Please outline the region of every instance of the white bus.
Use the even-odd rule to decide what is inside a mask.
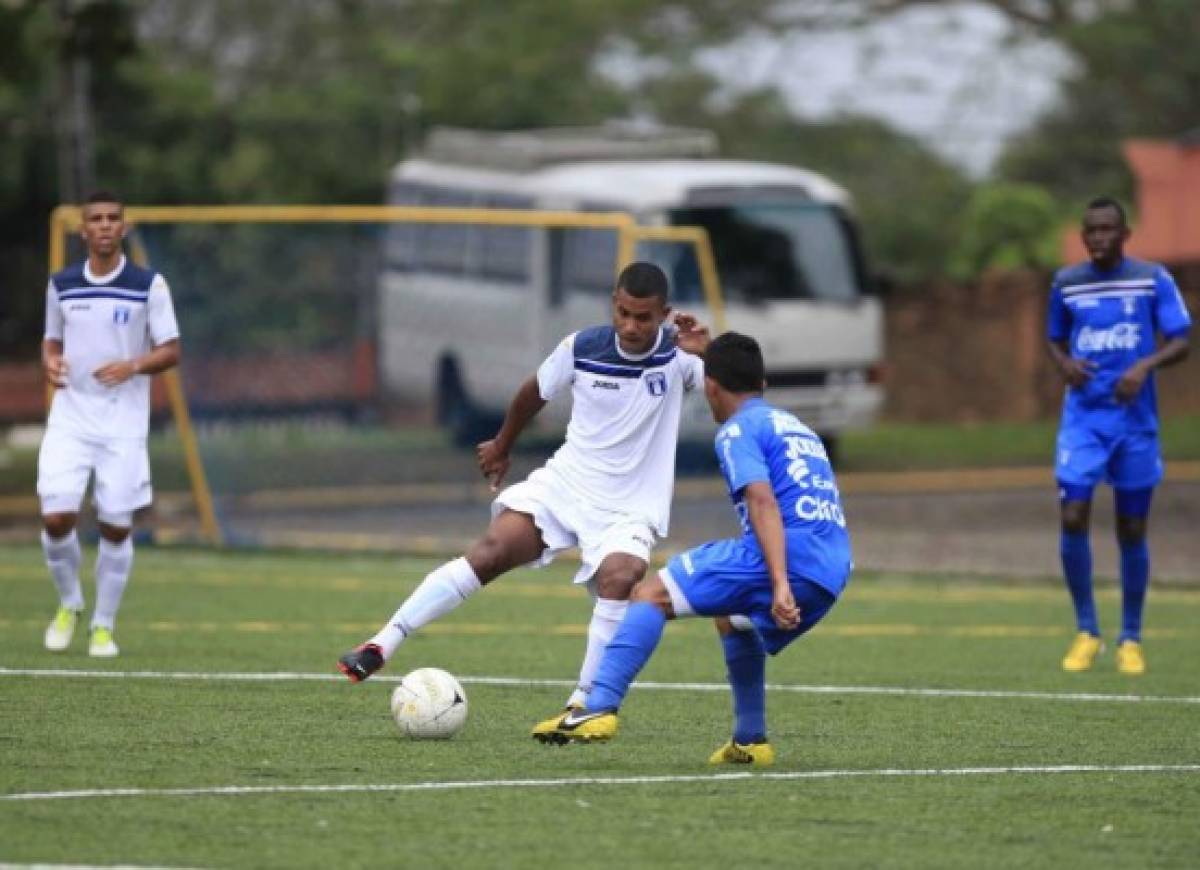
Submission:
[[[424,156],[397,164],[390,177],[389,204],[627,213],[643,226],[701,226],[709,233],[723,294],[727,328],[753,335],[763,347],[771,402],[790,409],[830,442],[845,429],[870,424],[881,407],[882,310],[870,291],[848,195],[841,187],[816,173],[785,165],[714,159],[714,137],[704,131],[657,128],[651,131],[610,126],[508,133],[438,130],[430,138]],[[535,229],[512,226],[397,224],[389,228],[379,298],[380,375],[383,388],[393,398],[435,402],[440,421],[451,426],[462,444],[492,434],[514,390],[566,333],[609,320],[618,235],[610,229]],[[672,305],[714,323],[705,303],[693,247],[675,242],[640,242],[636,256],[662,265],[671,281]],[[713,429],[701,397],[685,409],[685,431],[709,433]],[[567,410],[553,407],[543,411],[544,425],[561,425]]]

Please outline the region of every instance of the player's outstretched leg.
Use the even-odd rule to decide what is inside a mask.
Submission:
[[[465,556],[443,564],[426,576],[385,625],[372,638],[341,656],[337,663],[338,669],[353,682],[361,682],[382,668],[407,636],[421,627],[448,613],[457,607],[481,587],[481,582]]]
[[[546,549],[540,532],[529,515],[505,509],[493,521],[485,535],[471,546],[466,556],[447,562],[429,574],[374,637],[342,656],[337,667],[354,682],[365,680],[391,658],[404,639],[418,629],[457,608],[485,584],[516,566],[534,561]]]

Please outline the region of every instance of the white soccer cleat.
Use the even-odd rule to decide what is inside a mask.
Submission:
[[[60,606],[51,622],[45,630],[44,639],[45,649],[57,652],[66,650],[69,646],[75,630],[78,619],[78,612],[65,607]]]
[[[92,629],[88,652],[90,657],[106,658],[119,656],[119,649],[115,642],[112,630],[104,627],[96,627]]]

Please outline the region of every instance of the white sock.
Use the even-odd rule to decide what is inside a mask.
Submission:
[[[577,687],[568,699],[567,706],[582,705],[593,686],[593,681],[607,645],[613,638],[628,608],[629,601],[597,598],[588,630],[588,640],[583,663],[581,667]]]
[[[53,538],[43,529],[41,539],[46,563],[59,596],[61,606],[76,611],[82,611],[85,607],[79,575],[82,555],[77,535],[74,529],[62,538]]]
[[[96,606],[91,624],[92,628],[103,627],[111,630],[115,628],[116,615],[132,569],[134,547],[130,536],[119,544],[115,544],[101,537],[99,541],[95,567],[97,594]]]
[[[396,649],[407,636],[421,627],[455,609],[480,588],[481,584],[465,557],[460,557],[439,567],[429,574],[399,608],[388,623],[368,642],[376,644],[381,648],[385,659],[390,658]]]

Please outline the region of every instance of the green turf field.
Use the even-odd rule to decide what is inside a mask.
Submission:
[[[1195,867],[1200,851],[1200,589],[1153,589],[1148,610],[1148,675],[1137,680],[1118,676],[1107,653],[1094,673],[1066,676],[1057,664],[1070,638],[1067,600],[1057,586],[875,575],[858,577],[824,625],[769,664],[769,714],[780,759],[770,777],[707,767],[706,756],[727,736],[729,713],[718,644],[703,622],[672,625],[644,680],[661,684],[698,683],[714,687],[644,686],[631,693],[617,741],[603,746],[547,748],[528,739],[528,727],[563,703],[581,653],[589,605],[563,569],[516,572],[404,647],[385,678],[418,666],[442,666],[463,678],[472,708],[465,732],[446,743],[402,741],[389,719],[385,679],[353,686],[333,674],[335,656],[376,628],[432,563],[414,560],[281,554],[235,555],[141,548],[118,630],[123,656],[113,661],[89,660],[82,632],[70,653],[55,655],[40,650],[41,631],[53,608],[51,586],[34,547],[0,551],[0,862],[103,865],[382,867],[799,867]],[[1099,598],[1107,628],[1117,620],[1116,592],[1107,586]],[[122,679],[44,674],[49,669],[129,673]],[[231,786],[266,790],[249,793],[213,792]],[[149,790],[129,795],[96,794],[111,789]],[[229,677],[280,673],[261,682]],[[481,677],[516,678],[508,684],[478,682]]]

